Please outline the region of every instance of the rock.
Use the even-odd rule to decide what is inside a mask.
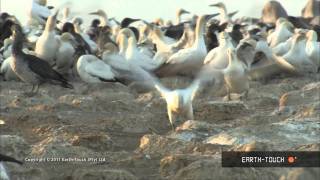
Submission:
[[[160,162],[160,172],[161,176],[165,178],[169,178],[173,176],[181,169],[196,161],[203,159],[203,160],[208,158],[208,156],[190,155],[182,154],[178,154],[180,155],[172,155],[164,157]]]
[[[19,160],[24,160],[24,159],[30,152],[30,147],[28,144],[22,137],[14,135],[0,135],[0,153],[10,156],[14,157]]]
[[[268,180],[277,179],[277,175],[276,175],[270,170],[263,169],[247,168],[223,168],[221,165],[221,160],[218,158],[209,158],[205,160],[199,160],[195,162],[192,163],[184,168],[180,169],[172,179],[177,180],[182,180],[205,179],[203,180],[210,179],[221,179],[225,180],[244,179],[251,179]]]
[[[10,172],[11,178],[12,179],[24,179],[37,180],[41,180],[48,179],[49,176],[45,170],[41,168],[32,168],[25,169],[20,167]]]
[[[99,134],[93,135],[94,134],[90,134],[86,135],[77,135],[72,138],[71,143],[73,146],[77,146],[86,147],[95,151],[112,151],[113,147],[113,143],[111,139],[108,135],[103,134]]]
[[[279,111],[282,112],[291,112],[296,111],[294,112],[301,110],[301,108],[305,107],[313,109],[315,109],[319,108],[319,104],[320,98],[319,94],[320,90],[320,82],[316,83],[312,83],[305,86],[300,90],[292,91],[289,92],[282,95],[279,101]],[[311,107],[313,106],[314,108]]]
[[[235,143],[239,140],[237,138],[230,135],[226,133],[223,133],[210,137],[206,140],[205,139],[205,143],[215,144],[226,145],[232,145],[237,144]]]
[[[289,171],[287,175],[285,175],[281,176],[280,180],[314,180],[319,178],[320,177],[320,173],[319,168],[294,168],[293,170]]]
[[[235,101],[226,102],[216,101],[210,101],[208,102],[202,103],[195,107],[195,118],[196,116],[198,120],[199,119],[209,122],[213,122],[226,120],[230,120],[243,116],[247,115],[251,112],[249,110],[243,102]]]
[[[83,169],[78,169],[73,172],[72,179],[79,180],[95,180],[99,179],[116,180],[137,180],[138,178],[131,173],[125,170],[117,169],[106,169],[95,167],[97,168]]]
[[[142,137],[140,141],[140,145],[137,151],[151,156],[151,158],[154,156],[163,156],[175,154],[200,154],[198,153],[205,154],[214,154],[223,150],[225,150],[229,148],[228,146],[220,145],[205,144],[198,142],[188,142],[177,139],[170,138],[157,135],[146,135]]]

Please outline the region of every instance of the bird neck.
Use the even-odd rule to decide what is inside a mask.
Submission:
[[[100,16],[101,26],[108,26],[109,24],[108,18],[106,14]]]
[[[14,56],[17,55],[24,53],[22,52],[23,44],[23,35],[19,34],[15,34],[13,38],[12,51],[12,53]]]
[[[219,8],[220,16],[220,24],[228,21],[229,17],[228,16],[227,11],[225,7],[221,7]]]
[[[205,18],[203,17],[199,17],[198,21],[197,22],[195,33],[195,38],[194,45],[192,46],[197,47],[202,46],[204,45],[205,47],[204,40],[204,35],[203,35],[205,30],[204,28],[205,22]]]

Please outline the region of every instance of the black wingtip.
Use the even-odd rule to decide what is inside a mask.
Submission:
[[[67,82],[64,82],[60,85],[65,88],[74,89],[74,86],[71,84]]]
[[[15,159],[15,158],[1,154],[0,155],[0,163],[1,161],[6,162],[11,162],[16,163],[20,165],[23,165],[23,162]]]

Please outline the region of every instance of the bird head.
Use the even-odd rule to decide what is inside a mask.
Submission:
[[[218,3],[209,5],[209,6],[214,7],[222,8],[225,9],[226,8],[224,3],[220,2]]]
[[[105,11],[104,11],[100,9],[95,12],[88,13],[91,15],[105,16],[106,16],[106,15]]]
[[[184,14],[190,14],[190,12],[184,9],[181,8],[177,10],[177,15],[180,16]]]

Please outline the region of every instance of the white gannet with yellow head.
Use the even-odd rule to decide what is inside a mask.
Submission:
[[[91,83],[99,83],[104,82],[115,81],[115,73],[111,67],[103,61],[93,55],[81,55],[77,62],[77,71],[80,77],[84,82]]]
[[[284,42],[290,38],[293,34],[294,31],[294,27],[290,22],[283,18],[279,18],[276,23],[276,27],[274,31],[268,36],[267,41],[269,44],[271,48],[276,47],[279,43]]]
[[[290,49],[283,57],[286,61],[296,68],[296,71],[300,73],[316,73],[318,69],[317,65],[309,58],[307,53],[306,50],[306,38],[305,34],[301,33],[298,33],[294,35],[293,41]]]
[[[232,42],[232,40],[228,33],[223,31],[223,32],[220,33],[218,37],[219,39],[219,46],[213,49],[209,52],[205,58],[204,63],[205,64],[217,69],[223,69],[227,67],[228,65],[228,57],[227,50],[231,48],[232,49],[234,49],[235,48]]]
[[[212,15],[203,15],[198,18],[195,33],[195,40],[192,46],[189,48],[182,49],[172,55],[167,61],[167,62],[156,70],[156,74],[159,76],[166,76],[185,75],[192,76],[196,74],[201,69],[203,62],[204,59],[207,54],[207,50],[204,39],[205,24],[209,18],[210,18],[215,16],[219,14],[216,14]]]
[[[167,112],[171,126],[172,126],[172,130],[175,131],[175,124],[179,117],[182,117],[187,118],[182,120],[192,120],[194,119],[193,108],[192,103],[200,87],[200,81],[196,80],[190,85],[190,86],[184,89],[177,89],[171,90],[163,86],[161,83],[157,82],[155,83],[155,87],[159,92],[161,95],[165,100],[167,104]]]
[[[47,20],[45,28],[42,34],[39,38],[36,43],[35,52],[37,55],[37,56],[46,61],[49,62],[50,65],[53,65],[55,63],[54,61],[56,57],[56,52],[58,51],[59,45],[59,36],[58,38],[55,31],[57,19],[58,10],[57,12],[50,16],[49,16],[48,20]]]
[[[190,12],[184,9],[180,8],[176,11],[176,23],[177,25],[181,23],[181,21],[182,15],[186,14],[190,14]]]
[[[76,44],[76,40],[75,39],[70,33],[66,32],[60,36],[60,43],[56,56],[56,62],[54,68],[58,72],[62,74],[68,74],[69,71],[72,66],[73,66],[74,62],[74,56],[75,50],[73,46],[73,44]]]
[[[105,11],[100,9],[95,12],[88,13],[91,15],[95,15],[99,16],[100,20],[100,26],[110,26],[110,23],[107,15]]]
[[[318,38],[317,33],[313,30],[309,30],[306,35],[307,36],[306,51],[306,52],[308,56],[319,69],[320,66],[320,42],[317,41]]]

